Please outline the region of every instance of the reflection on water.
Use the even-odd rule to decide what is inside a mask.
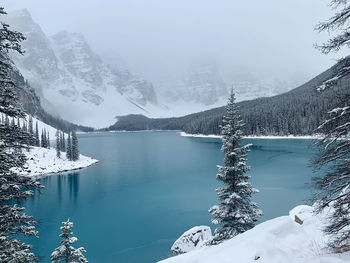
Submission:
[[[69,197],[70,202],[74,202],[78,199],[80,175],[79,172],[69,172],[60,174],[47,176],[40,179],[40,182],[45,186],[45,190],[36,190],[35,198],[36,197],[40,198],[41,195],[44,194],[47,189],[51,189],[49,190],[52,191],[52,187],[56,187],[57,199],[58,204],[62,202],[62,196]],[[32,204],[36,198],[29,200]],[[68,195],[66,194],[68,190]]]

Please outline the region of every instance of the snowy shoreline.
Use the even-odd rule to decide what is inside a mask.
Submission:
[[[223,263],[233,263],[232,259],[234,254],[234,262],[245,263],[257,262],[278,263],[282,262],[291,263],[302,263],[306,262],[311,263],[343,263],[350,262],[350,252],[340,253],[336,253],[326,245],[328,238],[322,231],[327,221],[328,211],[318,214],[314,214],[314,208],[310,206],[300,205],[291,210],[288,215],[278,217],[261,223],[242,234],[240,234],[218,245],[212,246],[200,246],[186,253],[159,261],[159,263],[191,263],[195,262],[206,263],[218,262]]]
[[[24,169],[14,169],[22,175],[38,178],[47,176],[52,175],[58,173],[68,172],[82,169],[90,166],[97,163],[99,161],[90,157],[80,154],[78,161],[69,161],[66,157],[64,152],[61,152],[61,158],[56,157],[56,150],[53,148],[50,149],[38,147],[31,147],[30,152],[24,151],[27,159],[26,165]]]
[[[314,140],[319,139],[322,137],[320,135],[316,135],[298,136],[291,135],[287,136],[276,136],[271,135],[267,136],[245,136],[242,138],[247,139],[295,139]],[[204,138],[214,138],[221,139],[222,136],[220,135],[214,135],[194,134],[190,134],[183,132],[178,132],[181,134],[179,135],[185,137]]]

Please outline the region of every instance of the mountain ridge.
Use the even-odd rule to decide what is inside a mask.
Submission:
[[[51,37],[46,36],[39,25],[32,18],[28,10],[19,10],[8,14],[5,19],[14,29],[24,33],[27,38],[22,45],[26,52],[24,56],[12,55],[11,57],[21,72],[45,103],[43,105],[47,111],[70,121],[87,125],[97,126],[106,125],[113,122],[114,117],[119,114],[134,112],[149,114],[157,113],[160,109],[152,83],[135,76],[126,70],[121,70],[110,67],[92,50],[82,34],[62,31]]]
[[[335,66],[323,72],[302,85],[288,92],[270,97],[264,97],[237,103],[243,122],[245,123],[244,130],[245,135],[309,135],[314,133],[316,129],[326,117],[328,111],[338,101],[337,94],[349,93],[349,78],[343,78],[337,87],[321,92],[317,92],[317,87],[331,76]],[[105,129],[107,130],[181,130],[187,133],[194,134],[219,134],[223,116],[225,112],[225,106],[187,115],[177,118],[169,118],[151,119],[144,116],[136,115],[131,115],[119,117],[117,122]]]

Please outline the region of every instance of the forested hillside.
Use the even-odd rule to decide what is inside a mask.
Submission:
[[[349,79],[342,79],[338,86],[334,89],[320,92],[317,87],[330,77],[334,66],[301,86],[286,93],[272,97],[262,98],[240,102],[238,104],[241,116],[245,124],[244,131],[246,135],[301,135],[312,134],[325,117],[328,110],[331,109],[338,99],[338,95],[349,92]],[[224,111],[224,106],[210,110],[188,115],[183,117],[175,118],[152,119],[139,115],[130,115],[117,118],[118,122],[108,128],[107,130],[181,130],[188,133],[215,134],[220,134],[220,126]]]

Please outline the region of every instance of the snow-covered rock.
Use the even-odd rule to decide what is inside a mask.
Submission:
[[[171,250],[175,256],[176,255],[186,253],[192,250],[205,246],[207,242],[208,242],[212,239],[212,235],[211,230],[209,226],[197,226],[190,229],[184,233],[176,240],[171,248]]]
[[[234,262],[241,263],[250,263],[254,262],[265,263],[343,263],[350,262],[350,253],[335,254],[326,246],[327,238],[322,231],[327,218],[327,213],[315,215],[313,212],[313,207],[307,206],[299,206],[290,211],[289,216],[282,216],[262,223],[250,230],[218,245],[197,249],[184,254],[161,261],[163,263],[230,263]],[[294,220],[296,214],[303,222],[303,224],[299,224]]]
[[[56,150],[53,148],[49,149],[40,147],[33,147],[28,151],[23,151],[27,158],[27,162],[25,168],[17,171],[22,175],[33,176],[35,177],[47,174],[62,172],[80,169],[90,166],[98,162],[98,160],[85,156],[81,154],[78,161],[70,161],[66,158],[66,154],[63,152],[61,152],[61,158],[56,157]]]

